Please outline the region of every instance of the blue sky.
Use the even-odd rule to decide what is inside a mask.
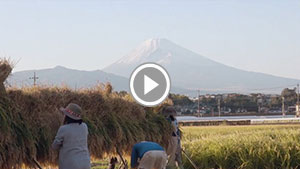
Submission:
[[[59,65],[77,69],[90,70],[101,69],[117,60],[134,48],[140,43],[150,38],[165,38],[216,61],[241,69],[300,79],[300,0],[290,0],[177,0],[154,0],[148,1],[144,0],[132,1],[125,0],[97,1],[73,1],[69,0],[61,1],[52,0],[46,1],[15,1],[1,0],[0,5],[0,56],[9,56],[15,61],[19,61],[16,66],[15,71],[53,67]]]

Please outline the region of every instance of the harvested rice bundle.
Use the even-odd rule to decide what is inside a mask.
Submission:
[[[12,65],[9,60],[4,58],[0,58],[0,95],[6,94],[5,93],[5,88],[3,82],[4,84],[4,82],[7,78],[11,72],[12,70]]]
[[[1,149],[0,153],[4,158],[7,153],[13,154],[20,159],[20,163],[24,163],[28,166],[32,165],[30,159],[35,158],[44,165],[52,164],[56,164],[57,157],[57,153],[50,148],[58,128],[62,122],[63,116],[58,110],[61,106],[65,106],[71,102],[79,104],[84,110],[83,114],[84,120],[87,124],[89,128],[89,147],[92,158],[100,158],[106,154],[115,153],[116,147],[125,153],[129,153],[133,144],[140,141],[147,140],[159,142],[165,144],[164,140],[168,140],[170,128],[169,123],[162,117],[150,111],[145,112],[144,108],[115,94],[104,92],[99,89],[83,90],[75,91],[67,88],[47,87],[36,87],[32,88],[28,88],[8,90],[7,95],[7,100],[6,104],[0,106],[1,109],[7,105],[14,108],[3,114],[15,115],[13,118],[6,118],[10,131],[15,134],[10,136],[12,139],[10,147],[14,147],[20,151],[13,149],[10,150],[4,155]],[[7,158],[2,161],[8,162],[10,166],[17,161]],[[4,166],[0,158],[0,168],[6,168]],[[0,142],[0,147],[6,146],[6,143]]]
[[[14,103],[8,98],[2,95],[0,97],[0,129],[1,133],[0,138],[0,168],[6,169],[7,168],[12,168],[13,165],[16,168],[20,168],[21,165],[26,164],[31,165],[31,157],[35,157],[34,145],[32,141],[33,137],[28,127],[26,122],[22,120],[24,120],[23,116],[17,108],[12,106]]]
[[[4,58],[0,58],[0,82],[3,83],[9,75],[10,74],[12,70],[12,66],[10,61],[9,60]]]

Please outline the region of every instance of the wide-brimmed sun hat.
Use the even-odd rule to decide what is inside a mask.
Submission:
[[[62,108],[64,107],[60,108],[60,109],[64,114],[65,115],[75,120],[81,120],[82,118],[81,119],[82,110],[80,106],[74,103],[70,103],[66,108]]]

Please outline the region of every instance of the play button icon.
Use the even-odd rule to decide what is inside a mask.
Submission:
[[[157,64],[153,63],[146,63],[137,67],[133,72],[130,78],[130,91],[134,99],[139,103],[145,106],[151,107],[159,104],[163,102],[167,97],[169,93],[170,89],[170,79],[168,74],[165,69],[161,66]]]
[[[145,95],[157,87],[159,84],[157,83],[146,75],[144,75],[144,95]]]

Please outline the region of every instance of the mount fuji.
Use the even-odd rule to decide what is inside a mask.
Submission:
[[[277,86],[290,86],[298,83],[300,80],[275,76],[267,74],[247,71],[228,66],[205,57],[182,47],[166,39],[149,39],[139,45],[139,46],[116,62],[103,69],[103,71],[129,78],[132,71],[140,64],[148,62],[152,62],[160,64],[167,70],[170,75],[173,87],[175,86],[181,89],[195,90],[199,89],[212,92],[273,92],[275,90],[267,91],[269,90],[252,91],[254,90],[268,88],[273,88]],[[279,92],[283,89],[279,89],[275,92]]]

